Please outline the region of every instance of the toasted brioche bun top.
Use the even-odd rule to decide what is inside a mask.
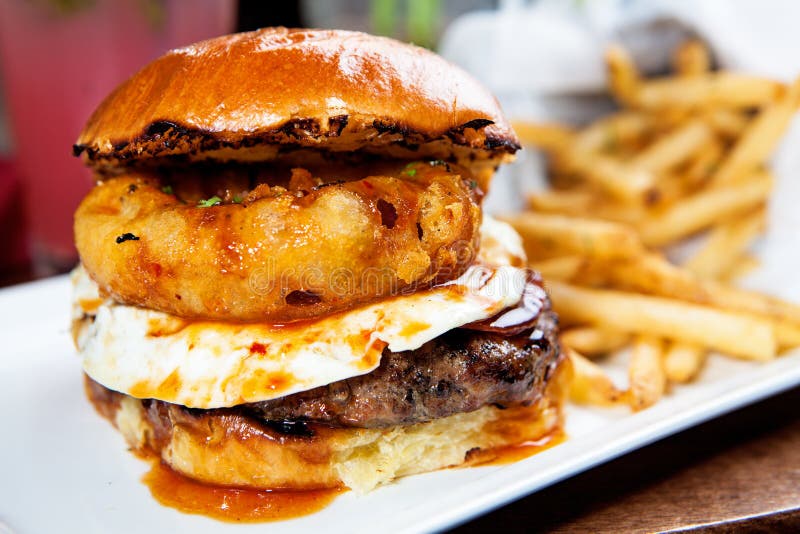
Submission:
[[[386,38],[346,31],[271,28],[225,36],[171,51],[142,69],[108,96],[91,117],[74,148],[86,163],[100,169],[174,156],[184,160],[267,161],[295,148],[312,148],[330,152],[364,152],[406,158],[437,157],[499,164],[519,148],[519,142],[494,97],[470,75],[430,51]]]

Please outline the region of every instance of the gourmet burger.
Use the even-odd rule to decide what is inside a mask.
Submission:
[[[555,319],[538,275],[526,269],[519,238],[507,225],[481,215],[481,200],[497,165],[511,159],[519,143],[493,97],[467,74],[425,49],[359,33],[278,28],[222,37],[170,52],[122,84],[95,110],[74,149],[96,173],[97,183],[75,213],[75,236],[82,263],[74,273],[74,338],[86,372],[88,397],[137,450],[153,452],[177,472],[207,483],[256,488],[320,488],[346,486],[363,491],[399,476],[475,461],[485,451],[544,437],[559,425],[558,350]]]

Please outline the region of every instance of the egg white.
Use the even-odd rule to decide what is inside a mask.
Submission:
[[[81,266],[73,272],[73,316],[75,340],[87,374],[106,387],[139,398],[154,398],[195,408],[217,408],[277,398],[371,372],[379,366],[381,353],[385,347],[396,352],[413,350],[446,332],[472,322],[486,319],[519,302],[526,280],[524,253],[518,235],[507,225],[486,217],[481,230],[484,246],[477,262],[456,280],[431,289],[387,299],[343,313],[295,326],[209,321],[191,322],[160,312],[100,299],[97,286]]]

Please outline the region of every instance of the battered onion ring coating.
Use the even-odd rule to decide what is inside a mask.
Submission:
[[[359,180],[293,190],[259,185],[242,202],[205,207],[182,203],[158,178],[135,174],[110,179],[96,186],[81,203],[75,215],[76,244],[84,266],[103,291],[117,301],[195,319],[283,322],[311,318],[458,277],[473,260],[478,247],[480,219],[479,192],[472,181],[450,171],[449,166],[427,162],[408,165],[398,176],[372,176]],[[308,183],[301,170],[292,184]]]

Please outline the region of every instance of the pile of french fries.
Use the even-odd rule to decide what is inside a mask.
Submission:
[[[612,45],[606,56],[610,92],[621,109],[580,129],[560,124],[513,124],[525,144],[539,148],[548,155],[550,189],[529,196],[530,211],[505,218],[521,233],[532,267],[542,272],[562,324],[562,343],[573,361],[574,377],[571,395],[576,402],[604,405],[627,404],[636,411],[657,403],[672,383],[686,383],[698,377],[709,351],[762,362],[800,344],[800,306],[734,287],[733,282],[758,264],[747,250],[766,228],[765,208],[774,182],[767,162],[800,103],[800,79],[789,86],[776,81],[711,69],[709,50],[699,41],[684,42],[673,54],[673,76],[643,80],[626,50]],[[630,349],[628,389],[619,389],[595,359],[622,349]],[[664,251],[695,236],[704,239],[698,251],[680,266],[667,260]]]

